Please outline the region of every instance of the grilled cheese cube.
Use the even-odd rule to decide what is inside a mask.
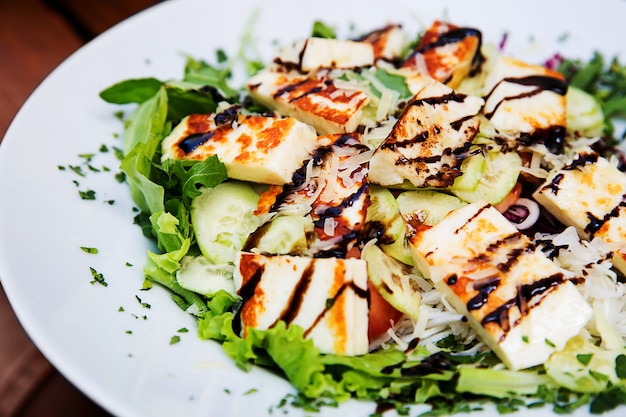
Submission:
[[[626,245],[626,175],[613,164],[593,151],[588,150],[576,154],[570,164],[559,170],[552,173],[545,183],[535,191],[533,196],[537,201],[560,221],[567,226],[574,226],[581,237],[589,240],[598,237],[608,244],[611,250],[616,250]]]
[[[183,119],[162,142],[163,161],[170,159],[204,160],[210,156],[216,155],[225,164],[229,178],[262,183],[279,185],[291,182],[294,173],[310,155],[317,145],[317,135],[311,127],[293,118],[268,117],[264,116],[236,114],[226,110],[221,113],[208,115],[192,114]]]
[[[324,148],[320,148],[320,154],[324,156],[320,161],[319,172],[316,179],[317,187],[323,187],[312,205],[311,215],[314,223],[315,239],[311,245],[311,253],[317,256],[323,254],[341,257],[346,257],[357,242],[359,233],[364,227],[367,210],[370,204],[369,183],[367,176],[368,170],[368,161],[371,155],[369,148],[361,143],[357,133],[340,135],[330,135],[326,137],[329,143],[330,153],[326,153]]]
[[[452,211],[435,226],[418,228],[410,243],[418,267],[446,297],[454,307],[468,318],[470,323],[483,340],[510,369],[522,369],[544,363],[553,352],[562,349],[568,340],[580,332],[592,315],[592,310],[571,281],[565,278],[560,269],[550,260],[492,206],[486,203],[476,202]]]
[[[369,43],[373,46],[374,58],[376,60],[382,59],[388,61],[393,61],[397,59],[402,55],[406,42],[405,35],[400,25],[392,24],[371,32],[358,39],[357,41]]]
[[[276,60],[279,63],[289,69],[296,68],[299,72],[306,73],[325,68],[329,69],[336,68],[350,68],[366,66],[370,66],[374,64],[374,49],[371,43],[347,40],[331,39],[312,37],[294,43],[281,49]]]
[[[453,88],[457,88],[461,81],[468,76],[472,70],[476,69],[482,60],[481,50],[482,38],[480,31],[470,28],[462,28],[447,22],[436,20],[424,33],[416,48],[402,66],[416,72],[427,73],[437,80]]]
[[[261,72],[249,80],[247,87],[251,97],[263,105],[276,111],[281,114],[294,117],[314,127],[319,134],[330,134],[354,132],[361,121],[363,110],[370,100],[367,94],[355,84],[331,79],[322,73],[306,76],[295,73],[282,73],[268,70]]]
[[[287,326],[297,325],[303,328],[305,338],[311,339],[321,352],[342,355],[358,355],[367,353],[369,347],[368,332],[368,310],[367,269],[364,259],[315,258],[288,256],[271,256],[241,252],[235,266],[234,280],[238,293],[243,299],[241,310],[241,319],[244,338],[249,328],[268,329],[274,326],[280,321],[284,321]]]
[[[372,154],[367,146],[362,144],[357,133],[338,135],[325,135],[318,138],[320,146],[313,154],[313,158],[307,163],[299,177],[301,181],[286,186],[278,192],[268,192],[262,198],[264,207],[271,206],[274,211],[280,214],[310,215],[314,225],[314,232],[311,237],[309,252],[311,256],[327,256],[346,257],[357,241],[359,232],[364,227],[367,210],[370,204],[369,183],[367,176],[369,160]]]
[[[550,148],[552,142],[560,143],[565,133],[566,119],[566,98],[567,84],[563,76],[557,72],[541,66],[529,64],[501,54],[496,60],[491,71],[487,75],[484,88],[487,93],[485,100],[484,113],[498,132],[520,139],[526,144],[531,144],[536,141],[542,141]],[[554,152],[563,150],[558,145],[556,149],[549,149]]]
[[[417,187],[445,187],[451,185],[461,173],[460,166],[467,153],[470,145],[479,130],[480,124],[479,113],[483,102],[481,98],[458,94],[444,84],[432,79],[427,79],[422,89],[414,96],[388,136],[376,150],[370,162],[369,178],[371,182],[385,186],[399,185],[406,181]]]

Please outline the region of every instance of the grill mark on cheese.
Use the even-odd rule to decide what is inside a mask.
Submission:
[[[454,149],[448,147],[442,150],[441,154],[422,156],[418,156],[410,158],[404,157],[399,157],[394,164],[398,165],[409,165],[417,163],[429,164],[433,164],[441,161],[445,158],[449,158],[453,160],[462,160],[469,156],[469,150],[470,144],[465,144],[464,146]],[[397,142],[396,145],[398,144],[403,145],[406,141],[401,142]],[[451,166],[446,168],[452,168]]]
[[[459,233],[476,218],[485,210],[492,206],[490,204],[486,204],[482,206],[467,220],[467,221],[453,232],[454,234],[458,234]]]
[[[429,137],[429,131],[425,130],[417,133],[419,134],[414,135],[413,138],[399,141],[398,140],[392,141],[387,141],[383,142],[380,146],[381,149],[388,149],[394,151],[400,148],[405,148],[417,143],[422,143],[426,141]]]

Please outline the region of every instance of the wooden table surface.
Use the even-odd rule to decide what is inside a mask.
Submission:
[[[152,0],[0,0],[0,142],[18,109],[42,80],[59,64],[81,46],[121,20],[159,2]],[[32,417],[36,416],[57,417],[87,416],[92,417],[109,416],[109,414],[86,397],[59,374],[30,341],[17,320],[0,285],[0,417]]]

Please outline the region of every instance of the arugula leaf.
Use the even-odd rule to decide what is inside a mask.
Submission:
[[[102,99],[110,103],[115,104],[142,103],[153,97],[164,83],[156,78],[141,78],[139,79],[130,79],[122,81],[111,86],[100,92],[99,94]]]
[[[206,114],[213,113],[216,109],[218,103],[224,99],[223,97],[215,87],[209,85],[199,86],[173,82],[169,82],[165,85],[168,98],[168,107],[167,120],[178,121],[182,119],[187,115],[196,113],[201,114]]]
[[[621,64],[616,56],[607,64],[603,54],[596,51],[591,59],[587,62],[579,60],[565,59],[558,65],[557,70],[562,73],[570,84],[591,94],[601,105],[605,118],[605,125],[604,129],[605,135],[610,136],[614,134],[614,125],[610,118],[626,116],[626,66]]]
[[[225,165],[219,159],[215,154],[202,161],[168,160],[164,162],[163,168],[177,177],[180,182],[183,196],[190,198],[197,197],[201,192],[197,189],[201,186],[214,187],[227,179],[228,177]]]
[[[312,37],[316,37],[330,39],[336,39],[337,35],[335,29],[319,20],[318,20],[314,22],[311,34]]]
[[[228,81],[232,75],[230,67],[226,66],[222,68],[218,68],[210,65],[206,62],[201,60],[197,60],[191,57],[187,57],[187,61],[184,72],[184,81],[202,85],[208,85],[218,89],[226,97],[232,100],[237,99],[238,93],[236,90],[229,86]]]
[[[377,70],[375,74],[376,78],[382,82],[385,87],[398,92],[401,98],[408,98],[412,96],[412,94],[407,85],[405,77],[397,74],[393,74],[381,68]]]

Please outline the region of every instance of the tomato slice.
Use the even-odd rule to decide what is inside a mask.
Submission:
[[[522,190],[522,185],[519,181],[507,195],[502,201],[494,206],[500,213],[506,212],[508,208],[516,202],[519,198],[521,194]]]
[[[382,297],[374,286],[368,281],[368,287],[370,294],[369,317],[368,335],[370,341],[373,341],[384,333],[400,320],[403,314],[397,310]]]

